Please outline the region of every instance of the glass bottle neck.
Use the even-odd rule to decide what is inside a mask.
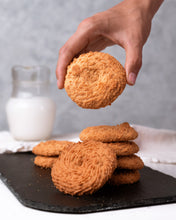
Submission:
[[[28,82],[13,82],[13,84],[12,97],[25,98],[29,98],[35,96],[49,96],[49,83],[35,83],[35,84]]]

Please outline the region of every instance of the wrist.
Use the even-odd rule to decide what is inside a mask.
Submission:
[[[156,12],[157,12],[164,0],[124,0],[124,2],[128,2],[128,4],[130,4],[134,6],[135,5],[140,8],[147,17],[150,17],[151,21],[154,16]]]
[[[150,13],[151,19],[152,19],[160,7],[164,0],[144,0],[142,1],[146,2],[147,5],[145,6],[147,7],[146,10],[147,8],[149,15]]]

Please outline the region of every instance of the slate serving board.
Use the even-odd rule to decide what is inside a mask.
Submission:
[[[50,171],[49,169],[41,169],[33,164],[34,155],[30,153],[18,153],[14,154],[6,154],[0,155],[0,177],[7,186],[21,203],[26,206],[36,209],[47,211],[63,213],[87,213],[111,210],[115,210],[125,208],[139,207],[144,206],[160,204],[176,202],[176,179],[172,177],[146,167],[141,170],[141,179],[139,182],[132,185],[125,185],[117,187],[111,186],[107,184],[93,195],[88,195],[79,197],[67,195],[58,191],[54,186],[51,180]]]

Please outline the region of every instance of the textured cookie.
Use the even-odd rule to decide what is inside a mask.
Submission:
[[[63,150],[62,154],[59,157],[55,164],[54,164],[51,172],[52,180],[57,189],[67,194],[76,195],[91,194],[96,191],[103,186],[112,175],[116,167],[117,163],[116,155],[114,151],[105,144],[99,142],[89,141],[87,142],[81,142],[73,144]]]
[[[127,170],[121,171],[120,172],[117,168],[109,181],[109,183],[113,185],[117,185],[118,187],[118,185],[127,184],[132,184],[138,181],[139,181],[140,177],[140,174],[138,170],[131,170],[125,171]]]
[[[96,141],[107,142],[109,142],[126,141],[135,139],[138,135],[138,134],[135,130],[135,129],[130,126],[129,123],[126,122],[122,123],[122,124],[114,126],[103,125],[99,126],[88,127],[81,132],[79,136],[82,141],[92,140]]]
[[[57,161],[58,157],[52,157],[40,156],[36,156],[34,160],[34,164],[41,167],[46,168],[52,168],[53,164]]]
[[[71,64],[67,68],[67,73],[65,79],[65,89],[69,97],[79,106],[83,108],[97,109],[111,104],[123,91],[126,85],[126,74],[125,70],[121,64],[113,57],[107,53],[99,52],[91,52],[82,54],[77,58],[75,58]]]
[[[60,155],[60,154],[63,150],[64,148],[69,146],[69,145],[73,143],[68,141],[64,141],[48,140],[50,141],[42,142],[41,142],[33,148],[32,152],[37,155],[44,156],[56,156]]]
[[[116,152],[117,156],[126,156],[131,155],[138,152],[139,151],[139,147],[138,146],[135,142],[131,141],[125,141],[123,142],[119,142],[107,143],[107,146],[110,147]]]
[[[144,164],[140,157],[139,157],[136,155],[132,155],[130,156],[121,156],[117,157],[117,168],[119,169],[123,169],[138,170],[143,168],[144,166]]]

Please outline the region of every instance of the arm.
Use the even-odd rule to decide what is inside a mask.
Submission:
[[[58,88],[62,89],[64,86],[64,82],[66,71],[67,65],[72,61],[73,57],[81,53],[91,51],[100,51],[104,49],[109,46],[116,45],[116,44],[124,48],[126,52],[126,58],[125,67],[127,75],[127,83],[130,85],[134,85],[136,80],[137,75],[141,67],[142,63],[142,50],[145,43],[150,33],[152,19],[159,8],[163,1],[164,0],[124,0],[115,6],[111,8],[106,11],[98,13],[93,16],[86,19],[81,22],[78,27],[77,30],[69,39],[59,51],[59,56],[57,65],[56,69],[56,73]]]

